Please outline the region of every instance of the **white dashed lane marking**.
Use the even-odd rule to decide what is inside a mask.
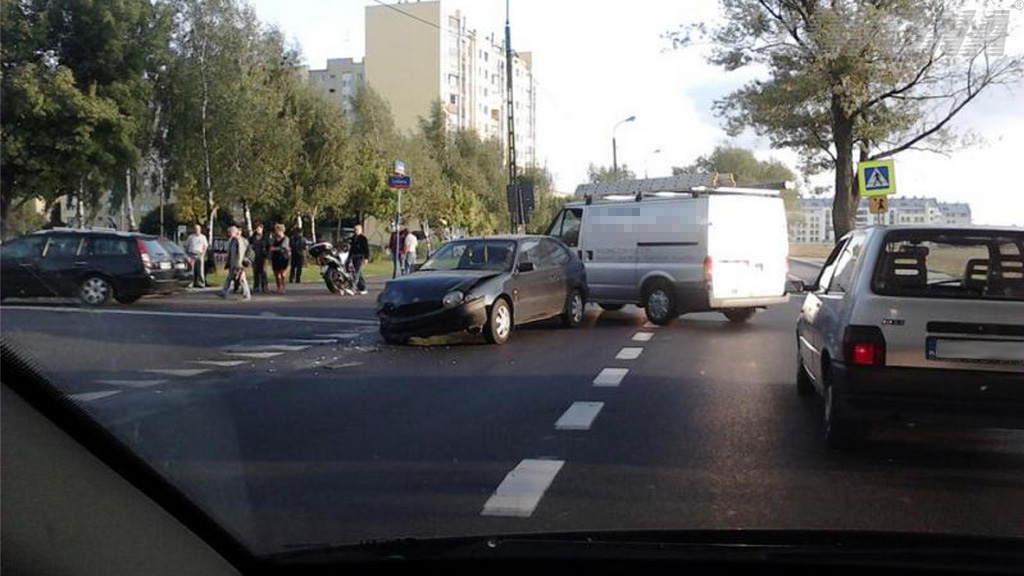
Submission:
[[[106,386],[113,386],[131,388],[142,388],[154,386],[166,383],[168,380],[100,380],[95,383]]]
[[[324,345],[336,343],[337,339],[333,338],[329,339],[323,338],[325,339],[290,339],[285,342],[297,344],[316,345]]]
[[[653,337],[655,333],[649,332],[637,332],[632,338],[633,341],[646,342],[650,341]]]
[[[45,312],[92,314],[110,314],[119,315],[206,319],[219,321],[224,319],[239,320],[285,321],[328,324],[339,324],[373,326],[377,326],[379,321],[365,319],[290,316],[282,316],[272,313],[262,313],[258,315],[202,312],[177,312],[165,311],[81,308],[45,306],[5,305],[4,310],[26,310],[34,313]]]
[[[592,424],[602,409],[604,404],[601,402],[574,402],[558,420],[555,424],[556,430],[589,430]]]
[[[616,359],[621,360],[635,360],[641,355],[643,351],[643,347],[626,347],[622,348],[616,356]]]
[[[181,377],[191,377],[203,374],[209,372],[209,369],[148,369],[143,371],[147,373]]]
[[[593,385],[599,387],[617,387],[628,373],[628,369],[624,368],[604,368],[593,381]]]
[[[190,361],[187,363],[193,364],[228,368],[243,365],[249,363],[243,360],[224,360],[220,361],[212,360],[198,360],[196,361]]]
[[[348,339],[357,338],[359,335],[359,333],[353,332],[343,332],[341,333],[335,333],[319,335],[318,336],[326,338],[343,339]]]
[[[284,352],[229,352],[224,353],[229,356],[256,359],[264,359],[273,358],[282,355]]]
[[[101,391],[69,395],[74,400],[84,402],[88,402],[96,400],[118,394],[122,391],[119,390],[110,390],[106,391]]]
[[[488,516],[528,517],[532,515],[544,494],[565,463],[560,460],[543,460],[525,459],[520,462],[504,479],[484,505],[481,515]]]

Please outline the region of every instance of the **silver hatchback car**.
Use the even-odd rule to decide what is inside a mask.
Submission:
[[[873,421],[941,422],[984,427],[1024,429],[1024,230],[1017,228],[947,227],[874,227],[850,233],[840,241],[826,261],[815,284],[807,287],[796,330],[798,355],[797,390],[804,395],[817,391],[824,396],[825,438],[830,446],[841,447],[859,438],[866,423]]]

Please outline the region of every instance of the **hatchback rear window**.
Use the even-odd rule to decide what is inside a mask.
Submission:
[[[147,252],[154,258],[167,258],[171,256],[158,240],[152,239],[145,239],[144,244]]]
[[[1024,301],[1024,233],[934,230],[936,231],[901,231],[888,234],[877,264],[873,280],[873,289],[877,294],[918,297]]]

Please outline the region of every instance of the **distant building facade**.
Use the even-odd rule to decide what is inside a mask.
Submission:
[[[882,215],[881,222],[886,225],[920,225],[933,224],[956,225],[972,225],[971,207],[966,203],[950,203],[940,202],[933,198],[917,197],[898,198],[889,198],[889,210]],[[800,243],[834,243],[835,237],[832,221],[833,198],[800,198],[800,217],[790,224],[789,237],[791,242]],[[867,199],[862,199],[857,211],[856,220],[856,227],[864,227],[879,222],[878,215],[869,212]]]
[[[328,59],[325,69],[312,69],[308,71],[309,84],[320,93],[329,101],[337,105],[344,113],[347,118],[351,119],[353,112],[353,103],[358,87],[365,82],[365,68],[364,63],[350,58],[339,58],[335,59]]]

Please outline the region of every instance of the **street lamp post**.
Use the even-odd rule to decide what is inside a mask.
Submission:
[[[613,131],[613,136],[612,140],[613,148],[613,174],[617,177],[618,173],[617,160],[617,150],[616,139],[615,134],[617,129],[621,124],[635,121],[635,116],[631,116],[615,124]]]
[[[659,148],[652,151],[645,157],[645,165],[644,178],[647,179],[648,177],[648,165],[650,156],[659,154],[663,151]]]

